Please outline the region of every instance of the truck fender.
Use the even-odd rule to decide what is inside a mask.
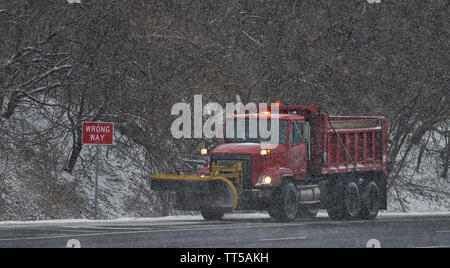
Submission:
[[[283,180],[289,178],[293,178],[294,174],[292,170],[288,168],[268,168],[263,171],[258,179],[258,183],[262,183],[264,177],[269,176],[272,178],[271,183],[271,185],[277,187],[281,184]]]

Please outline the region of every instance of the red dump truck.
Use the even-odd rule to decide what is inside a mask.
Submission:
[[[266,210],[276,221],[291,221],[298,217],[315,217],[320,209],[326,209],[330,218],[342,220],[365,219],[375,219],[379,211],[387,209],[388,150],[387,152],[388,127],[385,117],[369,116],[330,116],[326,110],[315,106],[279,106],[279,111],[276,115],[266,111],[255,114],[236,114],[226,119],[225,130],[229,121],[243,119],[249,127],[249,121],[264,117],[269,120],[279,119],[279,142],[268,149],[262,148],[260,137],[249,138],[247,133],[240,137],[224,138],[223,143],[209,152],[206,147],[202,149],[203,154],[209,155],[209,165],[198,171],[196,176],[159,174],[152,176],[151,186],[153,190],[176,192],[176,207],[181,210],[200,211],[206,220],[217,220],[222,218],[225,213],[237,210]]]

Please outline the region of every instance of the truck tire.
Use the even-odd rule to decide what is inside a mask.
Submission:
[[[344,219],[353,220],[358,218],[360,214],[361,210],[361,197],[358,185],[356,183],[352,182],[346,186],[344,194],[344,209],[343,213]]]
[[[203,218],[208,221],[219,220],[221,220],[224,216],[225,213],[224,212],[216,211],[202,211],[201,213]]]
[[[277,221],[286,222],[295,220],[297,215],[298,209],[298,195],[296,187],[293,183],[288,183],[283,185],[276,195],[273,201],[272,207],[269,211],[269,215]]]
[[[331,206],[326,209],[329,216],[332,220],[343,220],[344,218],[344,213],[343,215],[341,206]]]
[[[329,217],[333,220],[342,220],[343,218],[342,207],[343,187],[342,183],[334,183],[334,180],[332,184],[330,182],[322,184],[322,192],[324,193],[324,197],[322,201],[327,212]]]
[[[299,206],[299,210],[297,214],[297,218],[306,219],[312,219],[317,217],[319,210],[318,208],[309,207],[301,206],[300,208]]]
[[[349,182],[342,191],[336,194],[335,199],[331,204],[327,206],[327,211],[330,218],[334,220],[351,220],[358,219],[360,215],[361,209],[361,197],[358,185],[354,182]]]
[[[365,190],[362,197],[362,202],[361,206],[360,217],[361,219],[370,220],[374,220],[378,215],[380,208],[380,190],[378,186],[375,182],[371,181],[365,188]]]

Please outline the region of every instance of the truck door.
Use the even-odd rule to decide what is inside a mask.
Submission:
[[[308,147],[303,136],[303,123],[299,121],[292,121],[290,127],[290,134],[289,161],[289,165],[295,175],[295,179],[304,179],[307,171]]]

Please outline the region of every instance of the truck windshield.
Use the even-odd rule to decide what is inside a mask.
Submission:
[[[235,119],[228,119],[226,124],[225,139],[225,143],[255,143],[270,142],[272,137],[262,138],[259,125],[260,121],[257,119]],[[279,120],[279,139],[278,144],[286,144],[287,130],[287,120]],[[245,130],[238,129],[238,120],[245,120]],[[271,131],[271,121],[270,118],[267,122],[267,131]],[[250,129],[256,127],[256,132],[250,130]],[[233,132],[229,129],[233,124]],[[256,133],[256,137],[252,137],[252,133]],[[227,133],[233,133],[232,135],[228,135]]]

